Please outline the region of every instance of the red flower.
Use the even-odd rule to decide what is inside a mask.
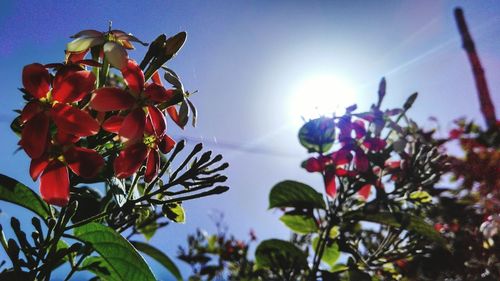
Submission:
[[[103,128],[111,132],[116,133],[128,140],[142,139],[146,123],[146,110],[150,116],[156,113],[151,111],[158,108],[151,105],[167,101],[172,97],[173,92],[155,83],[145,85],[144,74],[136,62],[132,60],[128,60],[126,66],[121,70],[124,78],[129,88],[127,91],[119,88],[109,87],[101,88],[95,91],[95,95],[91,101],[91,107],[96,110],[102,112],[125,110],[130,111],[124,116],[114,116],[107,120],[103,124]],[[166,126],[164,118],[159,121],[164,127]]]
[[[342,146],[341,150],[351,151],[354,152],[354,160],[357,170],[365,173],[369,168],[369,162],[365,152],[361,147],[359,143],[369,151],[379,151],[385,148],[386,144],[385,140],[378,138],[372,138],[368,136],[363,121],[359,120],[352,122],[350,117],[344,117],[339,120],[337,125],[340,129],[339,140]],[[353,138],[352,136],[353,131],[355,136]]]
[[[21,120],[24,125],[21,135],[20,145],[31,158],[39,158],[45,151],[47,147],[49,138],[49,127],[52,120],[58,128],[69,133],[80,137],[93,135],[97,133],[99,129],[99,125],[88,113],[68,104],[77,102],[85,98],[88,93],[94,89],[95,76],[92,73],[74,65],[60,68],[57,72],[54,79],[43,65],[35,63],[24,67],[22,79],[25,91],[31,95],[34,99],[26,104],[21,114]]]
[[[69,201],[69,173],[68,168],[75,174],[84,178],[94,178],[104,165],[104,158],[94,150],[77,146],[70,142],[59,145],[53,145],[48,149],[49,153],[45,154],[41,158],[32,159],[30,167],[30,175],[35,182],[40,176],[40,192],[43,200],[50,204],[61,206],[65,206]],[[59,140],[70,141],[76,141],[78,138],[68,135],[58,137]]]
[[[150,182],[157,176],[160,163],[159,151],[165,154],[169,152],[175,146],[175,141],[166,134],[166,129],[164,115],[155,107],[149,104],[148,109],[149,114],[146,121],[145,132],[146,135],[141,142],[128,142],[129,145],[123,150],[119,154],[114,163],[114,167],[115,173],[118,178],[126,178],[137,172],[145,160],[146,168],[144,179],[146,182]]]
[[[347,151],[343,150],[339,150],[327,156],[321,156],[317,158],[311,158],[307,160],[304,164],[304,168],[309,172],[319,172],[323,173],[324,177],[325,190],[328,196],[334,197],[336,193],[336,182],[335,177],[338,176],[342,177],[347,176],[353,176],[356,174],[354,172],[348,171],[340,167],[350,162],[352,157]]]

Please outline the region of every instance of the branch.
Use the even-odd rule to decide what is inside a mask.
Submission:
[[[495,109],[491,99],[485,75],[478,55],[476,51],[474,42],[471,37],[465,20],[463,10],[460,8],[455,8],[454,13],[457,24],[462,40],[463,47],[467,54],[472,68],[480,103],[482,113],[485,119],[487,126],[491,129],[496,127],[496,119]]]

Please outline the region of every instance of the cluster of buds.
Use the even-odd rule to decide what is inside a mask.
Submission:
[[[177,75],[172,70],[166,69],[165,77],[172,87],[166,89],[161,80],[158,69],[180,49],[186,37],[183,32],[163,42],[163,49],[159,50],[155,44],[148,52],[148,61],[155,61],[155,66],[145,61],[140,65],[128,56],[128,50],[134,49],[132,42],[148,45],[121,30],[110,30],[106,32],[84,30],[73,36],[74,40],[68,43],[64,63],[40,64],[36,63],[25,66],[22,74],[23,92],[27,103],[15,122],[21,137],[19,144],[31,159],[30,174],[34,182],[40,177],[40,192],[43,199],[53,205],[66,206],[70,198],[70,185],[75,177],[96,181],[105,181],[108,177],[126,178],[136,173],[145,165],[144,182],[151,182],[157,177],[160,165],[160,154],[167,154],[176,143],[167,133],[166,115],[170,116],[176,124],[183,128],[189,113],[187,106],[196,114],[194,106],[186,99],[183,87]],[[105,174],[107,165],[112,166],[113,174]],[[167,60],[164,48],[168,48]],[[176,107],[180,103],[180,112]]]

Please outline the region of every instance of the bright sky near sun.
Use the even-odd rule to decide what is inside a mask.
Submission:
[[[223,195],[186,203],[187,223],[168,227],[151,241],[174,256],[178,245],[185,245],[185,236],[199,227],[215,231],[208,214],[214,210],[224,211],[229,230],[239,237],[246,238],[249,229],[253,227],[261,240],[272,236],[286,238],[289,232],[277,221],[279,214],[267,210],[268,191],[276,183],[285,179],[301,180],[320,187],[320,176],[308,174],[300,168],[300,163],[309,156],[296,140],[302,117],[308,118],[322,114],[343,113],[342,107],[357,103],[359,108],[366,108],[375,100],[378,82],[384,75],[388,82],[386,107],[399,106],[413,91],[420,94],[410,115],[427,126],[435,125],[426,117],[437,116],[444,131],[454,118],[466,115],[482,122],[469,64],[463,51],[453,17],[453,7],[462,5],[484,66],[497,111],[500,106],[500,2],[495,1],[170,1],[0,1],[0,71],[2,86],[0,108],[0,156],[0,173],[13,177],[36,189],[38,184],[32,182],[28,175],[29,160],[22,151],[15,154],[18,139],[9,129],[10,122],[15,115],[12,110],[21,108],[23,104],[20,92],[22,66],[33,62],[48,63],[61,61],[69,36],[83,29],[107,30],[108,20],[112,20],[114,28],[125,30],[148,42],[162,32],[171,35],[181,31],[188,31],[188,42],[170,65],[182,78],[189,91],[199,90],[192,100],[200,110],[199,126],[181,131],[170,125],[169,130],[176,138],[189,137],[191,145],[203,140],[206,147],[224,155],[231,166],[227,172],[231,190]],[[17,208],[0,202],[0,223],[6,225]],[[131,58],[141,59],[146,49],[137,45],[137,50],[130,53]],[[159,276],[168,279],[170,275],[160,272]]]

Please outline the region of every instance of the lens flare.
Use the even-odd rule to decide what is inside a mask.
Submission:
[[[300,82],[295,88],[291,101],[291,112],[294,120],[300,121],[301,118],[307,119],[316,118],[320,116],[331,116],[335,113],[340,114],[344,113],[345,108],[355,103],[356,99],[356,90],[352,83],[347,79],[338,75],[316,75],[307,78]]]

